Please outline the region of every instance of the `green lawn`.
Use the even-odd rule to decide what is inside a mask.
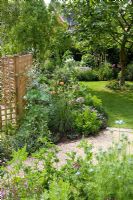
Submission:
[[[87,85],[90,89],[92,94],[93,94],[102,99],[103,104],[104,108],[107,113],[109,118],[108,122],[108,126],[114,127],[118,127],[115,123],[116,120],[122,120],[125,122],[121,127],[129,128],[133,128],[133,92],[128,92],[126,91],[122,92],[116,91],[112,91],[106,88],[105,85],[108,83],[105,81],[101,81],[99,82],[84,82],[81,84]]]

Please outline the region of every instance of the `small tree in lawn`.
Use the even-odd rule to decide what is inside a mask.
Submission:
[[[119,48],[120,52],[120,58],[121,74],[120,83],[121,85],[125,84],[125,79],[126,59],[127,49],[131,49],[133,46],[133,0],[115,0],[117,1],[111,0],[82,0],[84,1],[79,0],[73,1],[75,0],[66,0],[64,3],[65,8],[67,11],[67,13],[73,13],[73,17],[77,25],[75,26],[75,30],[78,34],[80,41],[85,40],[87,39],[91,45],[96,44],[94,43],[100,44],[104,46],[114,46]]]

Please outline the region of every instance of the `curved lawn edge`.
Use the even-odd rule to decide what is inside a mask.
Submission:
[[[91,82],[81,82],[81,84],[85,85],[89,88],[92,95],[95,95],[101,99],[103,103],[103,106],[108,115],[109,119],[108,120],[108,126],[111,127],[120,127],[114,123],[117,120],[123,120],[124,122],[125,123],[121,125],[122,128],[133,129],[133,92],[125,91],[113,91],[107,88],[106,87],[106,83],[107,85],[108,81],[95,81]]]

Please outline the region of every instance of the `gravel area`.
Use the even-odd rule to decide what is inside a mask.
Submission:
[[[95,153],[101,148],[105,150],[107,150],[112,144],[112,142],[118,142],[122,134],[126,135],[131,143],[132,141],[133,143],[133,130],[129,129],[125,129],[121,128],[122,129],[116,128],[107,128],[107,129],[99,133],[100,134],[94,137],[89,137],[84,140],[86,140],[90,143],[92,144],[93,148],[93,152]],[[67,157],[66,153],[68,153],[74,151],[75,151],[77,155],[84,156],[84,154],[83,150],[77,147],[79,145],[81,140],[76,140],[78,141],[75,141],[63,143],[58,144],[59,150],[58,157],[60,161],[58,165],[59,166],[65,164]]]
[[[98,134],[97,136],[92,136],[84,139],[86,140],[90,143],[92,144],[92,149],[95,154],[99,149],[107,150],[112,144],[112,142],[118,142],[122,134],[126,135],[131,143],[132,141],[133,143],[133,130],[130,129],[108,128]],[[57,169],[58,168],[64,164],[66,163],[67,156],[66,154],[70,152],[76,152],[76,155],[84,156],[84,154],[83,149],[82,149],[78,147],[81,141],[81,139],[79,139],[79,140],[62,142],[57,145],[59,150],[57,156],[59,159],[59,163],[56,164]],[[26,165],[29,166],[33,166],[35,163],[35,159],[30,157],[25,162]],[[41,170],[43,167],[42,163],[40,160],[38,167]],[[8,166],[8,169],[10,170],[13,168],[10,166]],[[133,152],[133,148],[130,148],[132,152]],[[19,173],[21,174],[22,177],[23,175],[23,173]]]

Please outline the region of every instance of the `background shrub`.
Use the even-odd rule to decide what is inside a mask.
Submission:
[[[77,79],[80,81],[97,81],[98,79],[97,71],[96,70],[92,70],[90,67],[90,69],[86,70],[88,69],[77,69]]]
[[[96,66],[96,61],[95,56],[89,53],[86,53],[88,54],[84,54],[82,57],[81,64],[81,66],[85,67],[86,66],[91,67],[91,68]]]
[[[131,63],[127,65],[126,72],[126,80],[131,81],[133,81],[133,63]]]
[[[87,70],[87,67],[81,68],[77,68],[77,79],[80,81],[104,81],[113,79],[116,75],[117,74],[119,73],[117,71],[116,73],[113,71],[116,71],[112,68],[111,64],[107,63],[103,63],[102,65],[98,67],[93,69],[94,68],[88,68]]]
[[[120,90],[121,88],[119,82],[120,81],[114,80],[110,81],[108,82],[110,83],[107,83],[106,87],[113,90]]]
[[[103,81],[109,80],[112,79],[113,75],[112,68],[110,64],[109,63],[105,63],[99,67],[98,72],[98,80]]]
[[[120,81],[114,80],[110,81],[109,82],[106,86],[108,88],[114,90],[122,90],[120,91],[126,90],[133,91],[133,84],[130,84],[126,83],[125,85],[121,86],[119,82]]]

